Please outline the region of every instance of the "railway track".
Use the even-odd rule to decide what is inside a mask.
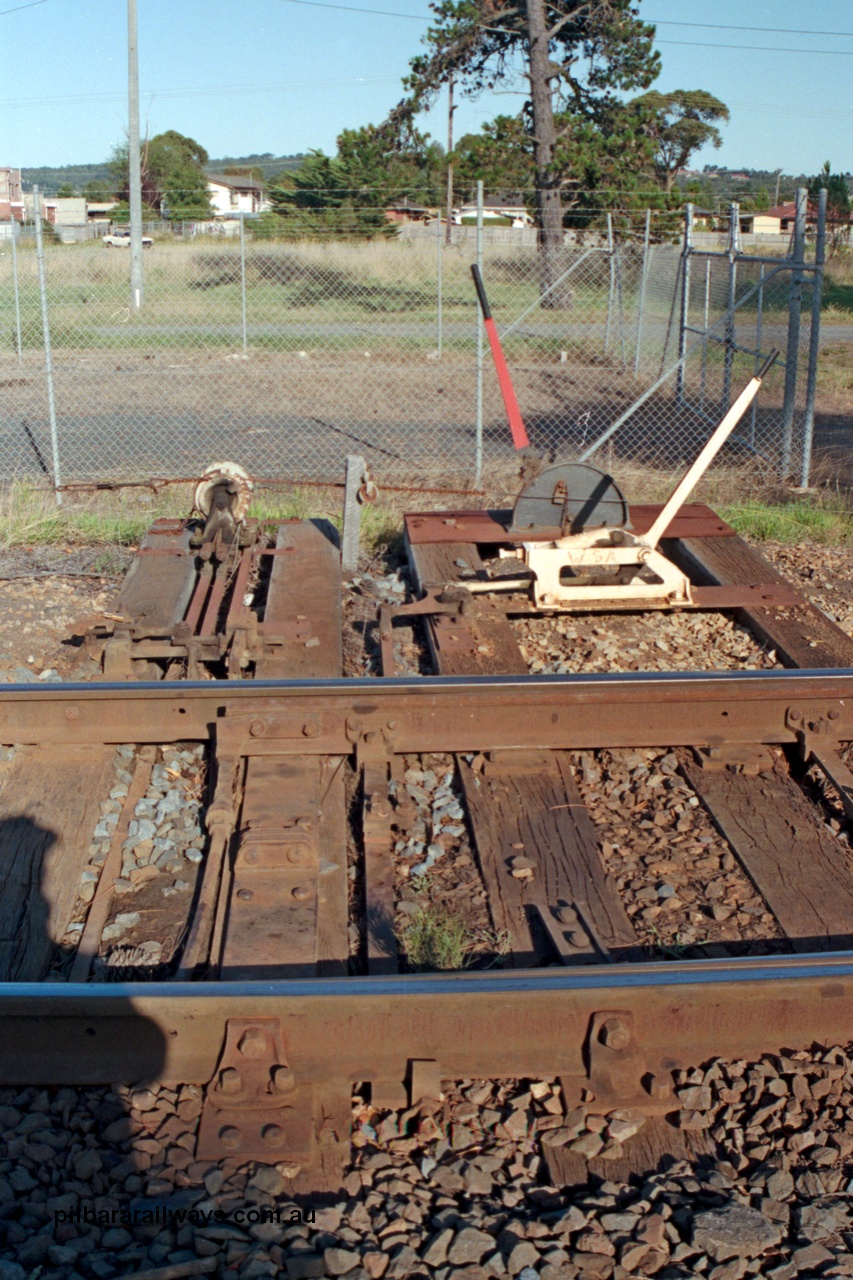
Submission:
[[[673,1071],[715,1055],[742,1056],[836,1039],[853,1011],[851,851],[842,824],[853,811],[853,777],[843,755],[853,736],[853,642],[706,509],[685,507],[667,532],[666,551],[706,593],[700,607],[730,610],[785,667],[750,672],[531,676],[511,621],[532,616],[525,598],[469,589],[486,581],[492,553],[505,532],[500,513],[408,517],[408,561],[421,598],[376,619],[385,672],[394,670],[397,619],[423,622],[435,677],[342,678],[341,581],[334,545],[310,521],[230,531],[179,521],[154,524],[108,617],[89,632],[83,654],[103,661],[104,682],[0,690],[0,740],[13,749],[0,795],[6,876],[0,956],[0,1083],[87,1084],[133,1078],[205,1085],[198,1157],[286,1162],[302,1192],[338,1186],[348,1153],[352,1082],[367,1082],[376,1105],[411,1106],[438,1095],[442,1078],[558,1076],[565,1104],[671,1112]],[[493,938],[462,972],[412,972],[400,909],[443,897],[449,863],[459,864],[454,909],[478,908]],[[643,862],[650,882],[665,851],[675,880],[682,846],[696,915],[709,923],[688,954],[652,946],[623,890]],[[721,954],[712,911],[722,869],[741,880],[743,901],[773,924],[750,940],[761,954]],[[591,762],[614,759],[628,752],[642,785],[602,793]]]

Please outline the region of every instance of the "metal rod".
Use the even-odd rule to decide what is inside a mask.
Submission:
[[[245,218],[242,213],[239,220],[240,232],[241,292],[241,310],[242,344],[243,356],[247,357],[247,314],[246,291],[246,263],[245,240]]]
[[[801,476],[801,486],[807,488],[809,484],[813,439],[817,370],[820,340],[821,306],[825,259],[827,204],[827,188],[821,188],[818,197],[818,213],[815,264],[812,280],[811,319],[809,342],[807,382],[803,435],[803,454]]]
[[[143,300],[143,265],[140,126],[138,57],[137,0],[127,0],[128,54],[128,149],[129,183],[130,251],[130,303],[131,311],[139,310]]]
[[[734,321],[734,307],[736,295],[737,267],[737,258],[739,238],[739,205],[734,202],[730,204],[728,293],[727,300],[723,384],[721,399],[721,408],[724,412],[731,399],[731,387],[733,363],[736,346],[736,333]]]
[[[36,184],[33,188],[39,285],[40,295],[47,393],[53,464],[53,477],[56,505],[62,505],[60,462],[50,333],[41,211],[41,198]]]
[[[621,363],[622,369],[625,372],[626,366],[624,308],[624,301],[622,283],[622,268],[619,247],[614,238],[614,254],[613,258],[614,266],[616,298],[618,311],[618,321]]]
[[[677,361],[658,377],[656,381],[609,427],[579,456],[578,461],[585,461],[590,457],[619,430],[624,423],[678,370],[700,345],[708,339],[714,337],[713,330],[723,322],[723,317],[709,330],[707,335],[703,335],[694,342]],[[742,307],[757,292],[758,284],[743,295],[736,305],[736,309]],[[788,268],[777,266],[776,271],[771,273],[770,279]]]
[[[717,427],[668,499],[643,540],[648,546],[655,547],[677,511],[702,477],[758,393],[763,377],[778,353],[773,353],[747,385]]]
[[[485,326],[481,312],[478,307],[477,318],[476,362],[476,422],[475,445],[475,487],[479,487],[482,481],[483,463],[483,416],[484,344]],[[483,259],[483,181],[478,179],[477,189],[476,259],[478,268],[482,273]]]
[[[10,210],[11,223],[10,227],[11,237],[11,249],[15,319],[16,345],[18,362],[23,364],[21,329],[20,302],[16,241],[17,241],[17,222]]]
[[[442,276],[442,216],[439,208],[437,222],[437,353],[439,361],[442,357],[442,344],[443,334],[442,311],[443,299]]]
[[[453,145],[453,117],[455,109],[453,100],[454,94],[454,78],[451,74],[448,84],[448,133],[447,154],[448,158],[446,192],[446,238],[447,246],[451,245],[453,218],[453,202],[454,186],[452,157]]]
[[[789,314],[780,457],[780,478],[788,478],[792,461],[793,427],[796,402],[798,362],[800,333],[807,205],[807,189],[802,187],[797,189],[796,208],[789,300]]]
[[[650,264],[650,235],[651,213],[650,208],[646,210],[645,221],[643,253],[640,282],[640,291],[638,305],[636,342],[634,368],[634,376],[638,377],[640,356],[643,315],[648,271]]]
[[[709,321],[710,284],[711,262],[706,258],[706,265],[704,299],[703,324],[702,332],[707,336]],[[700,396],[700,412],[704,410],[706,385],[708,345],[707,341],[703,344],[702,353]]]
[[[501,338],[505,339],[531,312],[541,307],[542,301],[547,296],[572,274],[586,259],[594,254],[602,251],[598,249],[588,249],[550,284],[538,294],[536,299],[510,324],[501,333]]]
[[[755,366],[757,371],[761,358],[761,345],[763,334],[763,313],[765,264],[761,262],[759,270],[759,285],[757,305],[756,328]],[[750,448],[755,448],[757,414],[757,402],[753,402],[751,410],[750,435]]]
[[[690,261],[693,248],[694,205],[688,202],[684,211],[684,234],[682,258],[681,297],[678,350],[679,360],[676,387],[676,402],[679,406],[683,405],[685,397],[684,366],[683,358],[686,353],[686,332],[689,321],[690,289]]]
[[[607,222],[607,234],[609,265],[609,289],[604,341],[604,353],[607,354],[609,350],[612,318],[612,314],[614,291],[614,245],[612,221],[612,216],[609,211],[606,216]]]

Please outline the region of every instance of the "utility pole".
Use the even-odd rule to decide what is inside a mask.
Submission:
[[[782,171],[780,167],[776,172],[776,184],[775,191],[774,208],[778,208],[779,201],[780,179]]]
[[[140,136],[140,121],[138,65],[137,5],[136,0],[128,0],[128,122],[129,200],[130,226],[130,262],[131,312],[140,310],[142,304],[143,286],[143,266]]]
[[[446,245],[451,245],[452,237],[453,194],[454,190],[453,179],[453,166],[451,158],[453,146],[453,115],[455,108],[453,100],[454,94],[454,79],[452,76],[448,83],[448,143],[447,184]]]

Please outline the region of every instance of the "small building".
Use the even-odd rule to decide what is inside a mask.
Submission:
[[[87,219],[87,203],[84,197],[49,197],[45,196],[42,200],[42,210],[45,221],[57,227],[85,226]]]
[[[232,217],[236,214],[257,214],[269,207],[265,197],[265,189],[262,183],[250,178],[237,175],[208,175],[208,191],[215,218]]]
[[[0,166],[0,222],[24,222],[26,216],[25,205],[22,192],[21,175],[21,169],[5,166]]]
[[[389,222],[402,225],[427,222],[438,215],[436,209],[414,204],[405,199],[385,207],[385,217]]]
[[[118,201],[113,200],[111,201],[88,201],[86,207],[86,216],[88,221],[93,222],[109,222],[112,212],[118,205]]]
[[[490,196],[483,199],[483,223],[499,220],[503,221],[508,220],[513,227],[521,228],[535,224],[521,199],[516,195],[503,198]],[[462,205],[458,210],[454,210],[454,223],[463,223],[477,218],[477,203],[468,203]]]

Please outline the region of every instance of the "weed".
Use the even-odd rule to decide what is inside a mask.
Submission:
[[[417,971],[458,970],[465,967],[471,946],[471,940],[463,921],[437,904],[427,903],[408,919],[401,931],[400,940],[404,946],[410,967]]]
[[[838,499],[833,497],[822,501],[813,499],[777,503],[753,502],[720,507],[720,515],[740,533],[757,541],[773,541],[796,544],[806,541],[827,545],[845,545],[853,542],[853,515],[848,506]]]

